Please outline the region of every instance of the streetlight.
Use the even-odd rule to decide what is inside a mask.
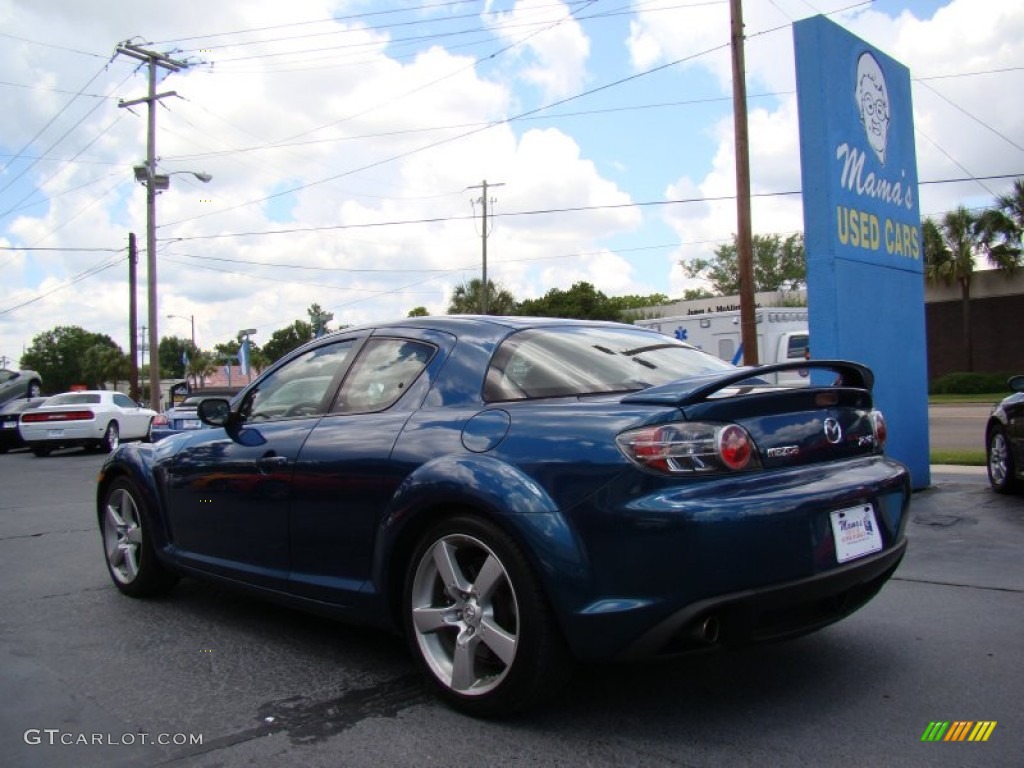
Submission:
[[[191,354],[195,356],[196,349],[194,315],[190,315],[187,317],[181,315],[167,314],[167,319],[177,318],[178,319],[189,320],[191,324]],[[188,371],[186,367],[186,378],[188,378]],[[192,384],[196,384],[195,379],[194,379]]]
[[[158,333],[157,300],[156,228],[156,194],[169,188],[171,174],[159,174],[155,173],[156,161],[151,155],[145,164],[133,166],[135,179],[146,187],[147,197],[147,274],[150,363],[150,407],[156,411],[160,411],[160,379],[158,355],[153,353],[158,349],[159,340]],[[203,183],[207,183],[213,178],[210,174],[202,172],[181,171],[174,174],[184,173],[192,175]]]

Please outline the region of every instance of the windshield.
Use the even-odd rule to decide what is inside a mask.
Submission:
[[[615,327],[563,326],[529,330],[515,334],[502,343],[491,362],[485,385],[484,400],[495,401],[635,391],[681,379],[718,371],[733,370],[733,366],[671,337],[637,328]]]

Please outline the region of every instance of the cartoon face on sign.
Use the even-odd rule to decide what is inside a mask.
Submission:
[[[868,141],[880,161],[884,166],[890,117],[888,93],[884,75],[878,62],[870,52],[864,52],[858,59],[855,96],[861,121]]]

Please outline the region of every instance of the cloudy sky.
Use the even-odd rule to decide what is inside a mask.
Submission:
[[[191,65],[177,73],[161,72],[156,109],[158,172],[170,175],[170,188],[156,198],[160,335],[189,336],[191,316],[201,348],[232,339],[240,328],[258,328],[257,343],[300,317],[314,301],[335,314],[335,326],[400,317],[418,305],[442,314],[454,287],[481,274],[481,185],[488,184],[488,276],[522,300],[586,279],[608,295],[664,293],[677,298],[689,285],[678,261],[709,254],[736,231],[728,0],[328,0],[144,3],[133,0],[0,0],[0,170],[0,354],[16,364],[35,335],[62,324],[108,334],[128,350],[128,232],[137,233],[140,250],[139,315],[146,318],[145,192],[132,171],[146,156],[146,105],[118,107],[147,94],[147,74],[138,61],[115,51],[124,41]],[[913,80],[921,211],[935,216],[957,205],[986,206],[1024,171],[1024,5],[1017,0],[744,0],[754,232],[788,233],[802,229],[792,22],[821,12],[908,66]],[[192,172],[212,174],[205,185]]]

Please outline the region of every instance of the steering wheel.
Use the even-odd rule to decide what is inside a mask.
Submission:
[[[286,410],[282,416],[287,417],[305,415],[313,415],[319,410],[319,402],[301,402],[293,405]]]

